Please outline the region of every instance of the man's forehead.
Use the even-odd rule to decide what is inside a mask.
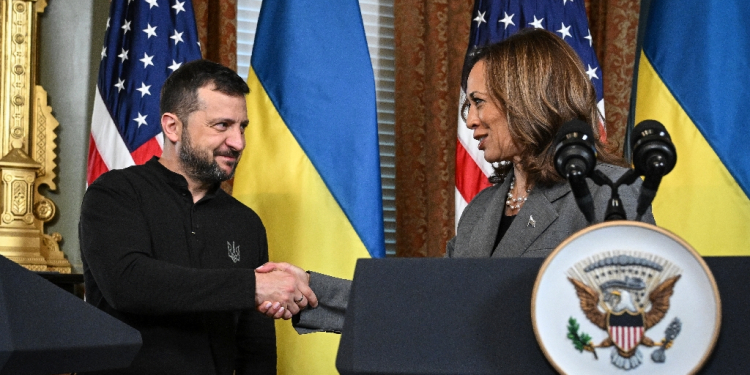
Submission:
[[[240,99],[245,102],[245,94],[231,94],[220,90],[214,83],[210,83],[201,87],[197,91],[197,96],[199,101],[204,101],[208,99],[217,98],[233,98]]]

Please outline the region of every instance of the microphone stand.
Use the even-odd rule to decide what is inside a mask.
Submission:
[[[611,188],[611,197],[607,205],[605,212],[604,221],[627,220],[626,213],[619,195],[619,187],[624,184],[626,185],[630,185],[640,176],[635,170],[630,169],[614,182],[600,170],[596,169],[590,177],[594,183],[600,186],[606,185]]]

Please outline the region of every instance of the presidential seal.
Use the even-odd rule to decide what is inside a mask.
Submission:
[[[568,279],[573,285],[580,302],[581,309],[587,319],[596,326],[607,333],[607,337],[598,344],[582,339],[573,328],[577,327],[577,321],[572,316],[568,323],[568,338],[572,340],[576,349],[590,351],[596,356],[596,348],[612,347],[610,358],[612,364],[620,369],[628,370],[638,367],[644,360],[638,346],[659,347],[652,357],[657,362],[665,362],[664,350],[670,347],[681,329],[681,324],[677,316],[673,320],[671,331],[675,332],[668,341],[666,335],[662,340],[655,342],[644,333],[665,318],[669,311],[670,301],[675,285],[681,276],[681,270],[670,262],[655,255],[637,252],[613,251],[599,254],[580,261],[568,270]]]
[[[564,374],[688,374],[697,372],[708,357],[718,337],[721,317],[721,302],[713,276],[703,260],[686,242],[666,230],[644,223],[619,221],[593,225],[569,237],[547,257],[538,274],[532,298],[532,322],[537,340],[544,354],[557,371]]]

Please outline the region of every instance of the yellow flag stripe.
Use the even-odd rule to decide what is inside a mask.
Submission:
[[[352,278],[357,258],[369,258],[369,254],[347,218],[325,185],[315,168],[283,121],[251,67],[248,80],[251,91],[247,98],[248,112],[250,123],[245,132],[246,147],[236,173],[233,196],[257,212],[265,225],[268,237],[270,260],[278,262],[288,262],[310,270],[344,278]],[[331,334],[298,335],[287,321],[277,322],[277,342],[279,361],[279,374],[336,374],[335,360],[339,337]],[[286,358],[293,356],[293,361]]]
[[[652,206],[657,225],[673,232],[687,241],[703,256],[750,256],[750,201],[730,174],[693,122],[687,115],[657,74],[643,53],[640,58],[635,123],[650,119],[660,121],[669,132],[677,152],[677,163],[673,171],[663,178]]]

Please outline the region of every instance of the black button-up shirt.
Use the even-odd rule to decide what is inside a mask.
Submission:
[[[255,311],[255,268],[268,260],[266,234],[260,219],[253,211],[216,187],[194,204],[184,176],[171,172],[154,158],[144,165],[105,173],[89,187],[83,200],[79,228],[87,301],[139,330],[143,339],[143,345],[130,368],[116,373],[153,374],[227,374],[262,373],[275,374],[276,353],[273,321]]]

